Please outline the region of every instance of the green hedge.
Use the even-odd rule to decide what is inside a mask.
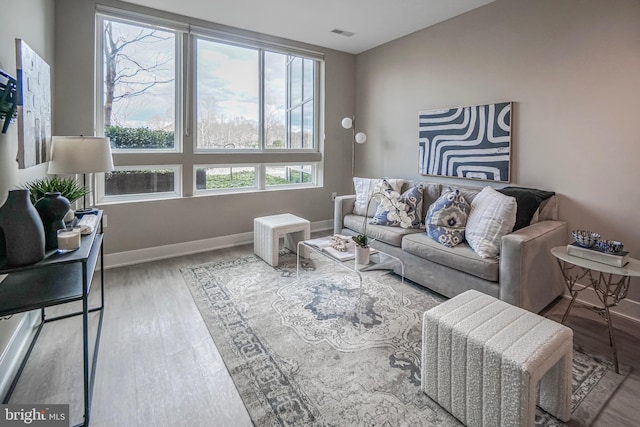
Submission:
[[[174,148],[174,131],[153,130],[146,128],[128,128],[116,126],[109,126],[105,128],[105,136],[111,139],[112,148],[127,149],[157,149]]]

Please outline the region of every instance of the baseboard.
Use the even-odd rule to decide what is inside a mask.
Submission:
[[[629,299],[624,299],[616,306],[611,308],[610,311],[613,315],[624,317],[632,321],[640,323],[640,302]],[[593,288],[584,285],[576,284],[575,286],[579,288],[586,288],[585,290],[581,291],[576,301],[598,306],[603,306]],[[570,299],[572,297],[568,294],[564,294],[564,298]]]
[[[105,264],[105,269],[113,268],[176,257],[204,252],[252,243],[253,241],[253,232],[247,232],[238,234],[187,242],[128,251],[109,254],[105,254],[104,260]],[[333,230],[333,220],[326,220],[311,223],[311,232],[315,232],[329,230]]]
[[[3,400],[8,391],[12,381],[15,376],[24,357],[35,332],[35,328],[39,321],[39,311],[33,311],[22,314],[21,320],[14,331],[8,343],[0,356],[0,396]]]

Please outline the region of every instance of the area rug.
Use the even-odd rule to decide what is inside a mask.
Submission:
[[[297,278],[295,255],[283,252],[279,268],[273,268],[254,255],[219,261],[183,269],[182,273],[218,349],[255,425],[336,426],[348,425],[393,426],[458,426],[462,424],[420,391],[421,335],[423,312],[445,299],[407,281],[403,286],[398,275],[383,271],[367,272],[362,286],[356,275],[321,257],[302,266],[301,275]],[[575,349],[574,354],[573,385],[573,425],[589,425],[625,377],[615,374],[610,363]],[[538,408],[535,425],[563,425],[559,421]]]

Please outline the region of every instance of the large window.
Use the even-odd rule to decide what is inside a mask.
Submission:
[[[272,190],[284,187],[316,185],[319,156],[317,138],[321,54],[306,55],[302,50],[244,38],[204,28],[190,31],[188,25],[131,15],[125,12],[111,13],[100,11],[97,18],[98,54],[97,128],[111,139],[116,165],[132,165],[105,175],[97,189],[98,200],[103,202],[188,195],[199,193]],[[296,164],[287,163],[287,156],[293,151],[298,152]],[[181,168],[161,167],[177,163]],[[182,186],[182,182],[194,184],[187,188]],[[183,174],[192,175],[188,180]]]

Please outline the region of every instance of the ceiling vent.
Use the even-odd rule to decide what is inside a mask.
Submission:
[[[345,37],[351,37],[356,34],[355,33],[348,31],[336,28],[332,30],[331,31],[331,32]]]

